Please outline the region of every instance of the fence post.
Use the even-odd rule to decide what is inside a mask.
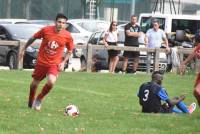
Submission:
[[[180,63],[184,60],[184,56],[183,51],[181,54],[179,51]]]
[[[18,42],[19,44],[18,54],[17,61],[17,69],[23,69],[23,56],[22,59],[19,60],[19,54],[24,46],[25,44],[25,42],[18,41],[20,42]]]
[[[147,51],[147,74],[149,74],[151,69],[151,59],[152,53]]]
[[[87,65],[86,70],[87,72],[91,72],[92,68],[92,45],[90,44],[88,44],[87,51]]]
[[[159,50],[161,49],[157,48],[155,49],[154,60],[154,71],[158,71],[159,69]]]
[[[182,51],[180,54],[180,49],[178,49],[178,52],[180,60],[180,64],[183,62],[184,58],[184,53]],[[180,74],[179,68],[177,68],[177,73]],[[180,67],[180,66],[179,65],[179,67]]]

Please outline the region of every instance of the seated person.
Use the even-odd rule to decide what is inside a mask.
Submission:
[[[165,89],[162,87],[163,73],[159,71],[155,71],[152,75],[152,81],[150,82],[143,83],[140,87],[138,94],[139,100],[139,102],[142,107],[142,112],[147,113],[187,113],[191,114],[196,108],[196,103],[192,103],[188,108],[183,101],[185,98],[185,96],[183,95],[176,97],[172,99],[169,98]],[[166,102],[163,104],[160,102],[162,101]],[[174,107],[175,105],[176,107],[176,108]]]

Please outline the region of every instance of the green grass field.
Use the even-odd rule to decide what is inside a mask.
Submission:
[[[43,102],[42,109],[40,112],[27,108],[27,101],[29,89],[29,84],[31,80],[31,72],[23,71],[0,71],[0,134],[153,134],[151,133],[160,134],[194,134],[200,132],[200,110],[198,109],[191,115],[181,114],[183,115],[169,114],[142,114],[140,106],[138,103],[138,99],[136,95],[139,87],[143,82],[150,80],[150,75],[142,74],[133,75],[107,74],[77,73],[61,73],[59,78],[54,88],[48,95]],[[171,74],[167,74],[163,84],[168,91],[170,97],[184,93],[188,94],[185,101],[188,105],[195,100],[192,94],[194,79],[195,81],[195,75],[178,76]],[[73,118],[64,116],[63,111],[65,106],[70,103],[72,103],[78,106],[80,110],[80,116],[74,119]],[[40,91],[44,81],[38,90]]]

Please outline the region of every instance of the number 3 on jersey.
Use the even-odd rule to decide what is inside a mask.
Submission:
[[[145,90],[144,92],[144,96],[143,101],[147,101],[149,96],[149,90]]]

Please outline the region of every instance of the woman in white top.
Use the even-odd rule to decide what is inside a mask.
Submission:
[[[104,43],[106,47],[107,49],[109,45],[113,45],[116,46],[117,44],[118,38],[117,23],[116,21],[112,21],[110,25],[109,29],[106,33],[103,42],[104,40]],[[110,49],[109,51],[108,49],[108,56],[109,56],[108,58],[109,62],[108,60],[109,66],[109,72],[114,73],[116,66],[119,60],[118,53],[119,55],[119,51]]]

